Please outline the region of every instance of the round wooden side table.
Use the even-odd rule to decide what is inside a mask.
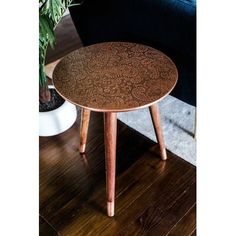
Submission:
[[[162,134],[157,102],[169,94],[176,84],[178,76],[177,68],[170,58],[161,52],[151,47],[135,43],[121,42],[105,42],[81,48],[69,54],[60,61],[53,72],[53,83],[58,93],[67,100],[82,108],[80,130],[80,142],[79,149],[81,153],[85,152],[86,143],[90,116],[90,111],[103,112],[104,116],[105,153],[106,167],[107,205],[107,212],[108,216],[114,216],[115,185],[116,147],[117,119],[117,112],[121,112],[130,111],[146,107],[149,107],[158,143],[160,147],[162,161],[167,159],[165,146]]]

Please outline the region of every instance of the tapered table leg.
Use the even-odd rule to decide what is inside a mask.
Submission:
[[[81,110],[81,114],[80,129],[80,142],[79,149],[80,153],[84,153],[85,152],[87,137],[89,124],[90,116],[90,110],[82,108]]]
[[[149,107],[149,109],[151,116],[155,132],[157,140],[159,144],[161,153],[161,158],[162,160],[166,160],[167,158],[166,150],[163,136],[161,128],[160,117],[159,118],[158,104],[156,103]]]
[[[106,170],[106,183],[107,203],[107,215],[111,217],[114,216],[114,211],[115,191],[115,181],[116,161],[116,146],[117,126],[117,114],[115,113],[106,112],[105,114],[104,112],[104,126],[105,146],[105,150]]]

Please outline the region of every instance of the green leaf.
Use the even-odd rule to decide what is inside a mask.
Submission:
[[[47,39],[51,46],[53,47],[54,41],[55,43],[55,38],[53,25],[51,21],[47,16],[43,15],[39,17],[40,21],[39,28],[40,33],[40,37],[43,38]]]
[[[39,0],[40,5],[39,10],[39,82],[40,86],[45,86],[47,82],[47,78],[44,71],[44,67],[47,48],[49,43],[52,48],[54,48],[55,38],[54,30],[56,26],[61,19],[64,13],[68,7],[72,2],[72,0]]]

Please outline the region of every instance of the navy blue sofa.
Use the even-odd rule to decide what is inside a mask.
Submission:
[[[75,26],[84,46],[90,45],[95,43],[109,41],[127,41],[140,43],[149,45],[162,51],[168,55],[175,63],[179,72],[179,80],[175,88],[171,94],[179,99],[192,105],[196,106],[196,0],[103,0],[84,0],[83,4],[79,6],[74,6],[69,9]]]

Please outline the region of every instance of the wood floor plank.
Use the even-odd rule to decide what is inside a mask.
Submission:
[[[194,232],[196,228],[196,204],[194,204],[194,205],[186,214],[171,230],[168,235],[171,236],[177,236],[181,235],[186,236],[192,235]]]
[[[163,179],[163,175],[167,175],[172,165],[177,165],[176,161],[166,166],[165,171],[162,171],[163,167],[160,162],[154,154],[150,156],[145,156],[137,161],[134,165],[130,167],[129,171],[126,171],[122,176],[117,178],[116,193],[116,214],[114,219],[118,219],[120,215],[124,214],[127,209],[133,201],[146,191],[147,188],[158,178]],[[91,211],[92,212],[97,209],[94,206],[97,206],[98,210],[96,212],[96,213],[89,216],[92,213],[87,212],[88,215],[83,214],[83,216],[76,217],[71,223],[69,228],[65,228],[61,231],[65,234],[76,235],[77,229],[85,235],[99,234],[103,232],[114,221],[106,216],[105,206],[106,208],[105,193],[105,181],[99,190],[97,190],[92,198],[87,200],[90,205]],[[78,223],[80,223],[84,218],[84,222],[78,228]],[[155,169],[149,166],[154,164]]]
[[[57,217],[59,222],[53,222],[62,228],[64,226],[59,224],[61,220],[70,226],[68,228],[64,228],[61,232],[66,232],[65,234],[71,235],[75,235],[80,232],[82,232],[87,235],[85,232],[87,230],[97,234],[109,225],[111,221],[109,217],[108,219],[105,214],[105,203],[104,199],[105,193],[105,183],[103,183],[103,187],[99,195],[95,194],[94,199],[88,200],[88,204],[91,205],[83,208],[83,209],[76,205],[76,201],[73,201],[74,206],[69,207],[69,213],[68,211],[57,212]],[[124,196],[125,200],[120,199],[120,197],[117,198],[116,208],[116,219],[118,218],[121,222],[121,224],[126,222],[129,217],[121,220],[119,216],[120,207],[121,211],[120,215],[127,215],[125,211],[126,209],[126,204],[129,205],[129,199],[133,194],[132,189],[137,189],[137,192],[143,192],[142,188],[148,187],[148,184],[142,184],[141,180],[135,182],[137,183],[132,182],[132,175],[137,175],[143,167],[143,163],[141,163],[139,168],[135,164],[129,173],[130,174],[123,174],[127,177],[123,179],[125,180],[117,181],[122,186],[117,185],[118,193],[119,196],[119,191],[123,192],[122,195]],[[167,186],[167,191],[169,186],[172,190],[175,183],[174,178],[176,173],[172,173],[172,179],[165,179]],[[182,173],[180,170],[179,174],[180,180],[182,175],[187,179],[193,177],[194,171],[191,172],[191,175],[185,176],[184,175],[187,169],[183,168]],[[145,204],[145,197],[152,194],[153,190],[151,190],[143,199],[141,206],[139,202],[136,203],[136,206],[140,205],[139,209],[141,212],[144,208],[142,204]],[[146,181],[152,182],[153,178],[158,179],[158,174],[150,171],[150,176],[154,176],[151,178],[146,178],[145,182]],[[148,161],[152,168],[158,172],[158,168],[152,165],[152,163],[148,157],[142,159]],[[163,187],[162,179],[160,179],[159,188],[162,190]],[[168,173],[168,168],[166,168],[164,172],[163,169],[162,172],[169,176]],[[158,189],[156,184],[155,188],[157,189],[155,193],[158,197]],[[164,199],[166,192],[162,191],[164,194],[160,194]],[[78,207],[80,210],[76,216],[75,210],[78,210]],[[156,161],[156,156],[153,156],[151,159]],[[178,166],[175,161],[172,166]],[[67,215],[66,219],[61,217]],[[132,214],[132,210],[131,213],[131,217],[136,214]],[[109,227],[115,231],[115,228]],[[86,227],[85,231],[81,229]],[[181,191],[185,191],[184,190],[183,186]],[[131,188],[128,187],[130,183]],[[70,222],[69,223],[68,218],[70,218]],[[70,234],[67,233],[71,230]],[[71,214],[72,218],[69,217]],[[95,215],[93,213],[96,211]],[[159,167],[163,168],[163,166]],[[178,173],[176,176],[178,177]],[[167,184],[173,182],[171,184]],[[70,212],[72,208],[72,212]],[[65,207],[68,208],[68,206]],[[60,228],[57,229],[60,230]]]
[[[104,163],[104,148],[103,139],[99,140],[96,138],[95,142],[93,142],[93,136],[103,137],[103,127],[99,120],[101,119],[100,114],[96,114],[90,118],[96,120],[96,127],[90,133],[88,139],[87,153],[86,160],[89,164],[89,169],[84,168],[86,165],[82,156],[72,148],[67,146],[65,143],[71,143],[68,134],[66,139],[61,138],[58,146],[56,144],[59,140],[52,137],[51,141],[53,144],[44,145],[44,149],[40,155],[40,175],[40,212],[43,216],[47,215],[50,219],[50,214],[55,212],[76,196],[77,201],[80,197],[82,202],[86,200],[86,195],[90,196],[94,186],[103,181],[104,185],[105,168]],[[118,141],[120,135],[123,135],[124,142],[131,146],[129,153],[122,159],[124,151],[118,143],[120,161],[118,167],[118,173],[125,170],[129,166],[137,159],[137,154],[145,146],[149,146],[153,145],[153,142],[149,142],[142,146],[138,135],[130,141],[128,136],[122,134],[124,129],[118,125],[120,128],[118,134]],[[139,145],[140,149],[136,149],[135,144]],[[72,128],[69,132],[71,132],[76,135]],[[74,140],[73,134],[71,135],[72,141]],[[93,145],[89,145],[91,141]],[[99,132],[102,128],[102,133]],[[45,191],[45,188],[49,190]],[[127,133],[131,133],[129,132],[125,131]]]
[[[176,202],[173,206],[173,207],[169,209],[165,216],[159,221],[159,223],[147,231],[147,234],[151,236],[157,235],[163,236],[168,235],[170,231],[180,219],[182,219],[188,211],[191,208],[195,205],[196,199],[196,186],[197,185],[193,184],[184,193]],[[181,235],[185,236],[184,234]]]
[[[58,234],[54,228],[40,216],[39,219],[39,226],[40,224],[39,231],[39,236],[57,236]]]
[[[162,212],[165,207],[175,202],[176,196],[181,195],[189,184],[193,181],[195,174],[195,168],[179,158],[171,154],[169,159],[166,163],[159,160],[156,148],[149,149],[155,144],[139,135],[134,131],[120,123],[119,127],[120,133],[118,139],[118,169],[116,198],[116,215],[114,219],[108,218],[105,213],[105,178],[103,142],[103,133],[98,126],[102,125],[102,121],[98,114],[93,118],[97,121],[94,122],[91,131],[88,152],[87,156],[80,155],[77,150],[78,138],[78,128],[76,124],[67,133],[63,134],[59,137],[54,137],[46,141],[41,145],[40,158],[40,212],[56,229],[62,235],[118,235],[119,230],[121,235],[136,235],[144,229],[137,223],[137,216],[141,216],[146,208],[155,206],[157,211]],[[123,227],[128,221],[130,226],[129,228]],[[134,217],[136,219],[135,223],[131,221]],[[145,144],[140,145],[140,140]],[[138,222],[142,222],[141,217]],[[157,206],[154,202],[158,202]]]
[[[71,208],[75,210],[82,204],[87,201],[87,208],[84,210],[86,211],[89,206],[91,211],[94,212],[103,214],[101,215],[106,218],[106,214],[104,214],[105,208],[105,187],[105,168],[103,164],[103,167],[101,175],[101,180],[102,181],[98,182],[98,178],[91,178],[91,183],[85,180],[90,187],[92,187],[93,191],[87,194],[88,198],[89,199],[85,199],[79,198],[80,196],[76,196],[73,200],[58,212],[55,212],[56,217],[54,217],[54,223],[55,225],[59,224],[60,226],[62,217],[64,216],[63,222],[67,222],[66,218],[70,218],[67,213],[64,212],[65,207],[67,210]],[[144,166],[145,162],[147,166],[148,163],[149,165],[148,160],[143,159],[141,163],[140,163],[135,166],[136,172],[130,174],[128,173],[126,178],[127,180],[131,179],[133,181],[127,181],[125,182],[129,185],[128,186],[124,184],[119,184],[119,180],[117,183],[117,189],[119,189],[119,185],[121,185],[120,191],[124,193],[131,186],[135,183],[137,184],[137,178],[139,178],[138,172],[142,177],[141,173],[146,174]],[[97,212],[95,208],[89,205],[94,205],[95,203],[98,207],[104,209],[100,212],[100,211]],[[83,217],[87,222],[89,215],[87,217],[84,213]],[[85,192],[86,195],[86,189],[88,188],[84,187],[86,188],[82,188],[84,194]],[[136,173],[137,177],[132,179],[132,175],[135,175]],[[74,214],[73,210],[72,212],[69,212],[69,215]],[[128,157],[123,155],[124,159],[128,159]],[[90,173],[90,176],[93,176],[93,173]],[[104,156],[100,158],[104,160]],[[47,217],[49,217],[48,211],[47,213]],[[82,218],[78,218],[81,222]],[[158,158],[155,155],[154,159]],[[86,224],[81,224],[82,227]],[[71,204],[74,207],[70,207]],[[140,184],[139,189],[141,186]],[[94,158],[96,158],[95,155]],[[79,212],[82,213],[82,211]]]
[[[157,145],[121,123],[118,124],[119,129],[117,150],[118,168],[118,172],[116,189],[116,214],[113,220],[106,216],[104,149],[102,135],[103,137],[103,129],[98,127],[102,122],[101,114],[95,114],[92,118],[91,134],[88,140],[88,152],[87,156],[80,155],[75,147],[79,140],[77,135],[78,128],[76,125],[70,130],[71,134],[63,134],[64,136],[60,138],[53,138],[45,144],[41,146],[42,152],[40,156],[41,169],[40,174],[40,187],[41,197],[40,212],[53,226],[62,235],[118,235],[119,230],[121,235],[130,235],[123,232],[139,232],[141,228],[139,224],[136,224],[138,216],[142,215],[147,207],[152,207],[155,202],[160,202],[157,208],[161,213],[164,208],[174,202],[177,196],[184,192],[188,185],[194,181],[195,173],[195,168],[181,159],[168,152],[169,158],[165,163],[158,158],[159,153]],[[130,226],[128,230],[124,227],[127,221],[130,221]],[[100,139],[93,141],[97,135],[100,135]],[[135,223],[131,219],[136,219]],[[59,145],[55,145],[58,141]],[[90,141],[93,145],[89,145]]]
[[[185,169],[181,171],[166,175],[166,178],[158,181],[154,184],[124,212],[122,216],[118,219],[114,228],[110,227],[109,230],[105,230],[104,235],[108,235],[112,232],[114,236],[118,232],[120,232],[116,235],[141,235],[145,232],[146,228],[150,228],[158,222],[173,205],[177,199],[181,196],[188,187],[194,183],[195,170],[189,170],[184,173]],[[129,226],[124,224],[129,220]],[[174,181],[177,177],[178,182]]]
[[[195,185],[194,183],[188,187],[188,189],[180,194],[180,197],[174,200],[170,201],[168,199],[167,203],[171,206],[166,205],[163,209],[161,205],[157,200],[151,207],[148,207],[142,215],[133,221],[128,227],[124,227],[122,231],[120,231],[117,235],[147,235],[169,235],[170,231],[173,227],[173,225],[177,225],[185,213],[188,212],[188,208],[187,204],[193,201],[194,203]],[[174,235],[189,236],[194,229],[190,227],[187,231],[183,231],[179,234],[172,234]],[[196,213],[192,212],[194,217]],[[193,217],[193,223],[195,221]],[[108,233],[104,235],[109,235]],[[111,234],[114,235],[116,234]]]
[[[79,155],[78,149],[79,139],[79,119],[74,126],[64,133],[53,137],[44,138],[40,138],[40,144],[42,140],[44,144],[40,149],[40,213],[43,215],[50,215],[51,212],[54,213],[71,199],[78,194],[79,189],[85,190],[88,185],[87,183],[86,163],[83,158]],[[89,136],[90,139],[88,146],[92,143],[96,142],[98,145],[95,147],[102,147],[103,143],[102,139],[99,143],[99,129],[96,133],[96,137],[95,139],[92,131]],[[91,163],[90,168],[97,170],[97,165],[98,157]],[[96,116],[96,121],[98,126],[101,125],[101,131],[102,129],[102,119],[98,116]],[[99,153],[97,149],[92,149],[97,153]],[[93,119],[90,124],[93,125]]]

